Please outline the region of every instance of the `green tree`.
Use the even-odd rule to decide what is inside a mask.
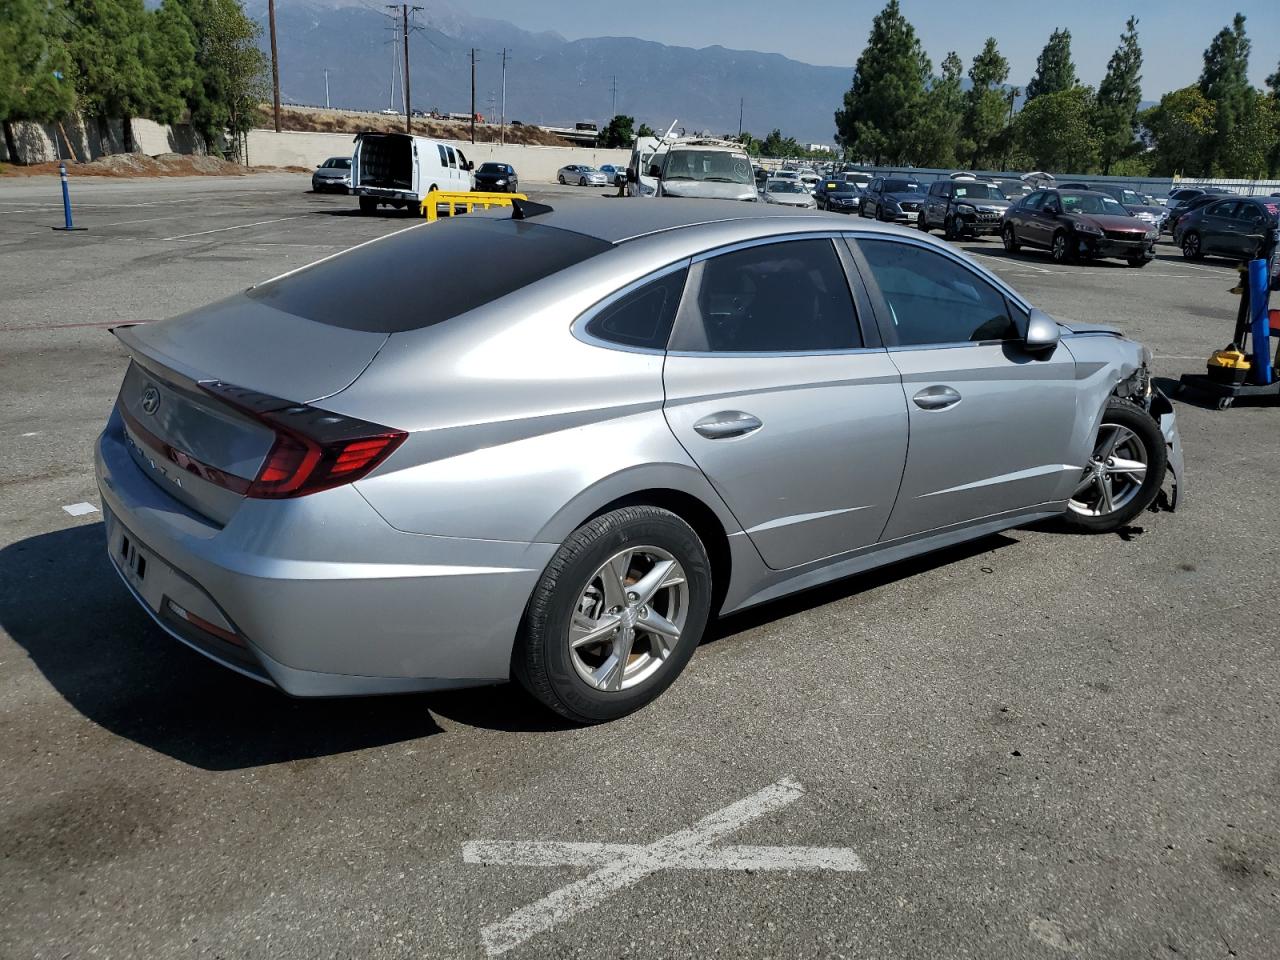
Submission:
[[[1137,35],[1137,18],[1130,16],[1118,46],[1109,61],[1106,74],[1097,92],[1093,125],[1099,137],[1099,148],[1102,173],[1108,176],[1114,163],[1132,152],[1134,148],[1138,106],[1141,99],[1141,71],[1143,58]]]
[[[1036,71],[1026,88],[1026,100],[1029,102],[1042,95],[1070,90],[1077,85],[1075,66],[1071,58],[1071,35],[1068,29],[1054,29],[1049,40],[1038,57]]]
[[[760,155],[773,158],[784,158],[797,157],[803,152],[794,137],[784,137],[779,129],[775,127],[760,145]]]
[[[914,131],[914,146],[910,160],[920,167],[951,167],[957,163],[957,149],[964,99],[962,90],[963,62],[955,52],[951,50],[941,63],[941,75],[933,78],[924,101],[924,105]]]
[[[123,121],[125,150],[132,150],[130,119],[146,114],[155,84],[147,68],[151,58],[147,15],[142,0],[68,0],[68,8],[73,24],[70,35],[70,51],[78,78],[77,87],[81,110],[98,120],[101,137],[107,138],[106,120],[118,118]]]
[[[1280,139],[1280,110],[1275,97],[1251,89],[1249,98],[1231,130],[1226,141],[1227,162],[1222,165],[1226,176],[1251,179],[1265,179],[1272,173],[1277,144]]]
[[[634,127],[634,117],[625,115],[615,115],[609,122],[602,133],[603,147],[614,149],[631,147],[635,140]]]
[[[653,137],[657,135],[656,131],[646,123],[642,122],[636,131],[636,137]]]
[[[1233,128],[1242,121],[1252,97],[1252,90],[1248,83],[1247,76],[1250,42],[1245,33],[1245,16],[1237,12],[1230,27],[1224,27],[1214,38],[1204,53],[1204,65],[1199,81],[1199,90],[1216,108],[1216,125],[1213,135],[1206,141],[1205,170],[1210,173],[1225,173],[1234,166],[1229,151]]]
[[[1093,91],[1087,87],[1075,86],[1070,89],[1042,94],[1026,103],[1014,122],[1015,139],[1022,155],[1028,157],[1034,169],[1059,172],[1088,173],[1096,163],[1098,154],[1098,136],[1092,124]]]
[[[1163,176],[1175,175],[1194,176],[1206,175],[1206,152],[1205,145],[1214,135],[1216,128],[1216,105],[1205,96],[1195,84],[1164,95],[1159,104],[1141,113],[1138,118],[1154,150],[1153,174]]]
[[[74,108],[73,70],[65,39],[67,20],[62,0],[2,0],[0,22],[0,121],[10,157],[17,160],[17,146],[12,123],[22,120],[51,121],[64,119]]]
[[[1274,109],[1280,112],[1280,64],[1278,64],[1276,72],[1268,76],[1265,82],[1270,92],[1270,100]],[[1273,178],[1280,177],[1280,137],[1279,135],[1271,151],[1269,166],[1269,175]]]
[[[890,0],[874,19],[867,44],[857,62],[850,88],[844,95],[842,108],[835,113],[838,143],[848,152],[854,152],[878,164],[882,161],[897,162],[909,154],[916,136],[915,128],[932,68],[913,27],[901,13],[898,0]]]
[[[150,33],[148,74],[151,85],[148,95],[148,117],[159,122],[172,123],[180,121],[189,109],[201,81],[196,62],[196,37],[194,28],[178,0],[164,0],[160,7],[148,15],[148,29]]]
[[[223,130],[231,134],[233,155],[238,156],[241,139],[252,126],[258,105],[269,96],[269,61],[258,45],[262,28],[246,16],[237,0],[180,0],[197,36],[196,61],[200,83],[193,93],[190,102],[192,122],[212,152],[220,155],[224,153]]]
[[[1007,60],[1000,54],[995,38],[987,38],[982,51],[973,62],[968,73],[972,85],[965,98],[965,110],[962,125],[962,150],[971,157],[973,168],[978,169],[995,164],[998,156],[997,138],[1005,128],[1007,106],[1002,87],[1008,77],[1009,69]]]

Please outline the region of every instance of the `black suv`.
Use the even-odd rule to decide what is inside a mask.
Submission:
[[[926,232],[941,226],[948,241],[967,237],[979,238],[986,235],[1000,234],[1002,217],[1010,203],[998,186],[988,181],[958,179],[935,181],[930,187],[918,224],[919,228]]]
[[[916,180],[899,177],[876,177],[868,185],[861,200],[859,214],[863,217],[872,217],[883,222],[915,223],[925,200],[925,196]]]

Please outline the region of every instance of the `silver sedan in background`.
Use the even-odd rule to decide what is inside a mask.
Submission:
[[[693,654],[710,619],[882,565],[1051,516],[1081,531],[1116,531],[1153,503],[1170,472],[1175,504],[1183,457],[1170,403],[1151,386],[1148,351],[1105,327],[1056,322],[966,255],[916,230],[726,201],[659,200],[646,205],[581,203],[477,214],[400,231],[170,321],[115,329],[132,359],[95,455],[110,558],[129,590],[167,632],[224,665],[298,697],[387,693],[518,681],[547,707],[579,723],[612,719],[642,707],[672,683]],[[403,277],[426,279],[431,298],[404,296]],[[475,284],[474,264],[504,264]]]
[[[557,172],[557,181],[561,184],[576,184],[580,186],[608,186],[612,182],[609,174],[590,166],[584,165],[571,164],[560,168]]]
[[[340,156],[327,159],[312,174],[311,184],[313,192],[338,192],[347,193],[350,184],[352,161],[351,157]]]

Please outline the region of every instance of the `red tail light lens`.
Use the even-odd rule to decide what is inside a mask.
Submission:
[[[245,496],[266,499],[300,497],[356,481],[370,472],[387,458],[407,437],[407,433],[306,405],[296,404],[218,381],[200,383],[204,390],[221,401],[271,428],[275,434],[275,440],[258,473],[245,490]]]

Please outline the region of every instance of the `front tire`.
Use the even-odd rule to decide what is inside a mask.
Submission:
[[[564,176],[562,174],[558,174],[558,183],[561,185],[565,185],[566,183]]]
[[[1061,264],[1067,264],[1075,261],[1069,234],[1065,231],[1060,231],[1054,235],[1051,245],[1051,255],[1054,262]]]
[[[574,722],[588,724],[616,719],[642,708],[666,690],[684,668],[701,639],[710,611],[712,576],[706,550],[695,531],[673,512],[650,506],[632,506],[607,513],[578,528],[558,550],[533,591],[513,653],[512,672],[515,679],[543,705]]]
[[[378,202],[374,197],[359,197],[359,210],[362,215],[371,215],[376,213],[378,208]]]
[[[581,177],[579,181],[579,186],[583,187],[587,186],[587,181],[585,177]]]
[[[1164,437],[1154,419],[1144,410],[1131,402],[1112,398],[1104,412],[1090,459],[1070,500],[1065,518],[1068,525],[1085,533],[1110,533],[1127,525],[1153,502],[1159,492],[1167,465],[1167,451]]]
[[[944,236],[949,241],[954,242],[960,239],[960,235],[956,227],[956,223],[953,216],[948,216],[944,223]]]

